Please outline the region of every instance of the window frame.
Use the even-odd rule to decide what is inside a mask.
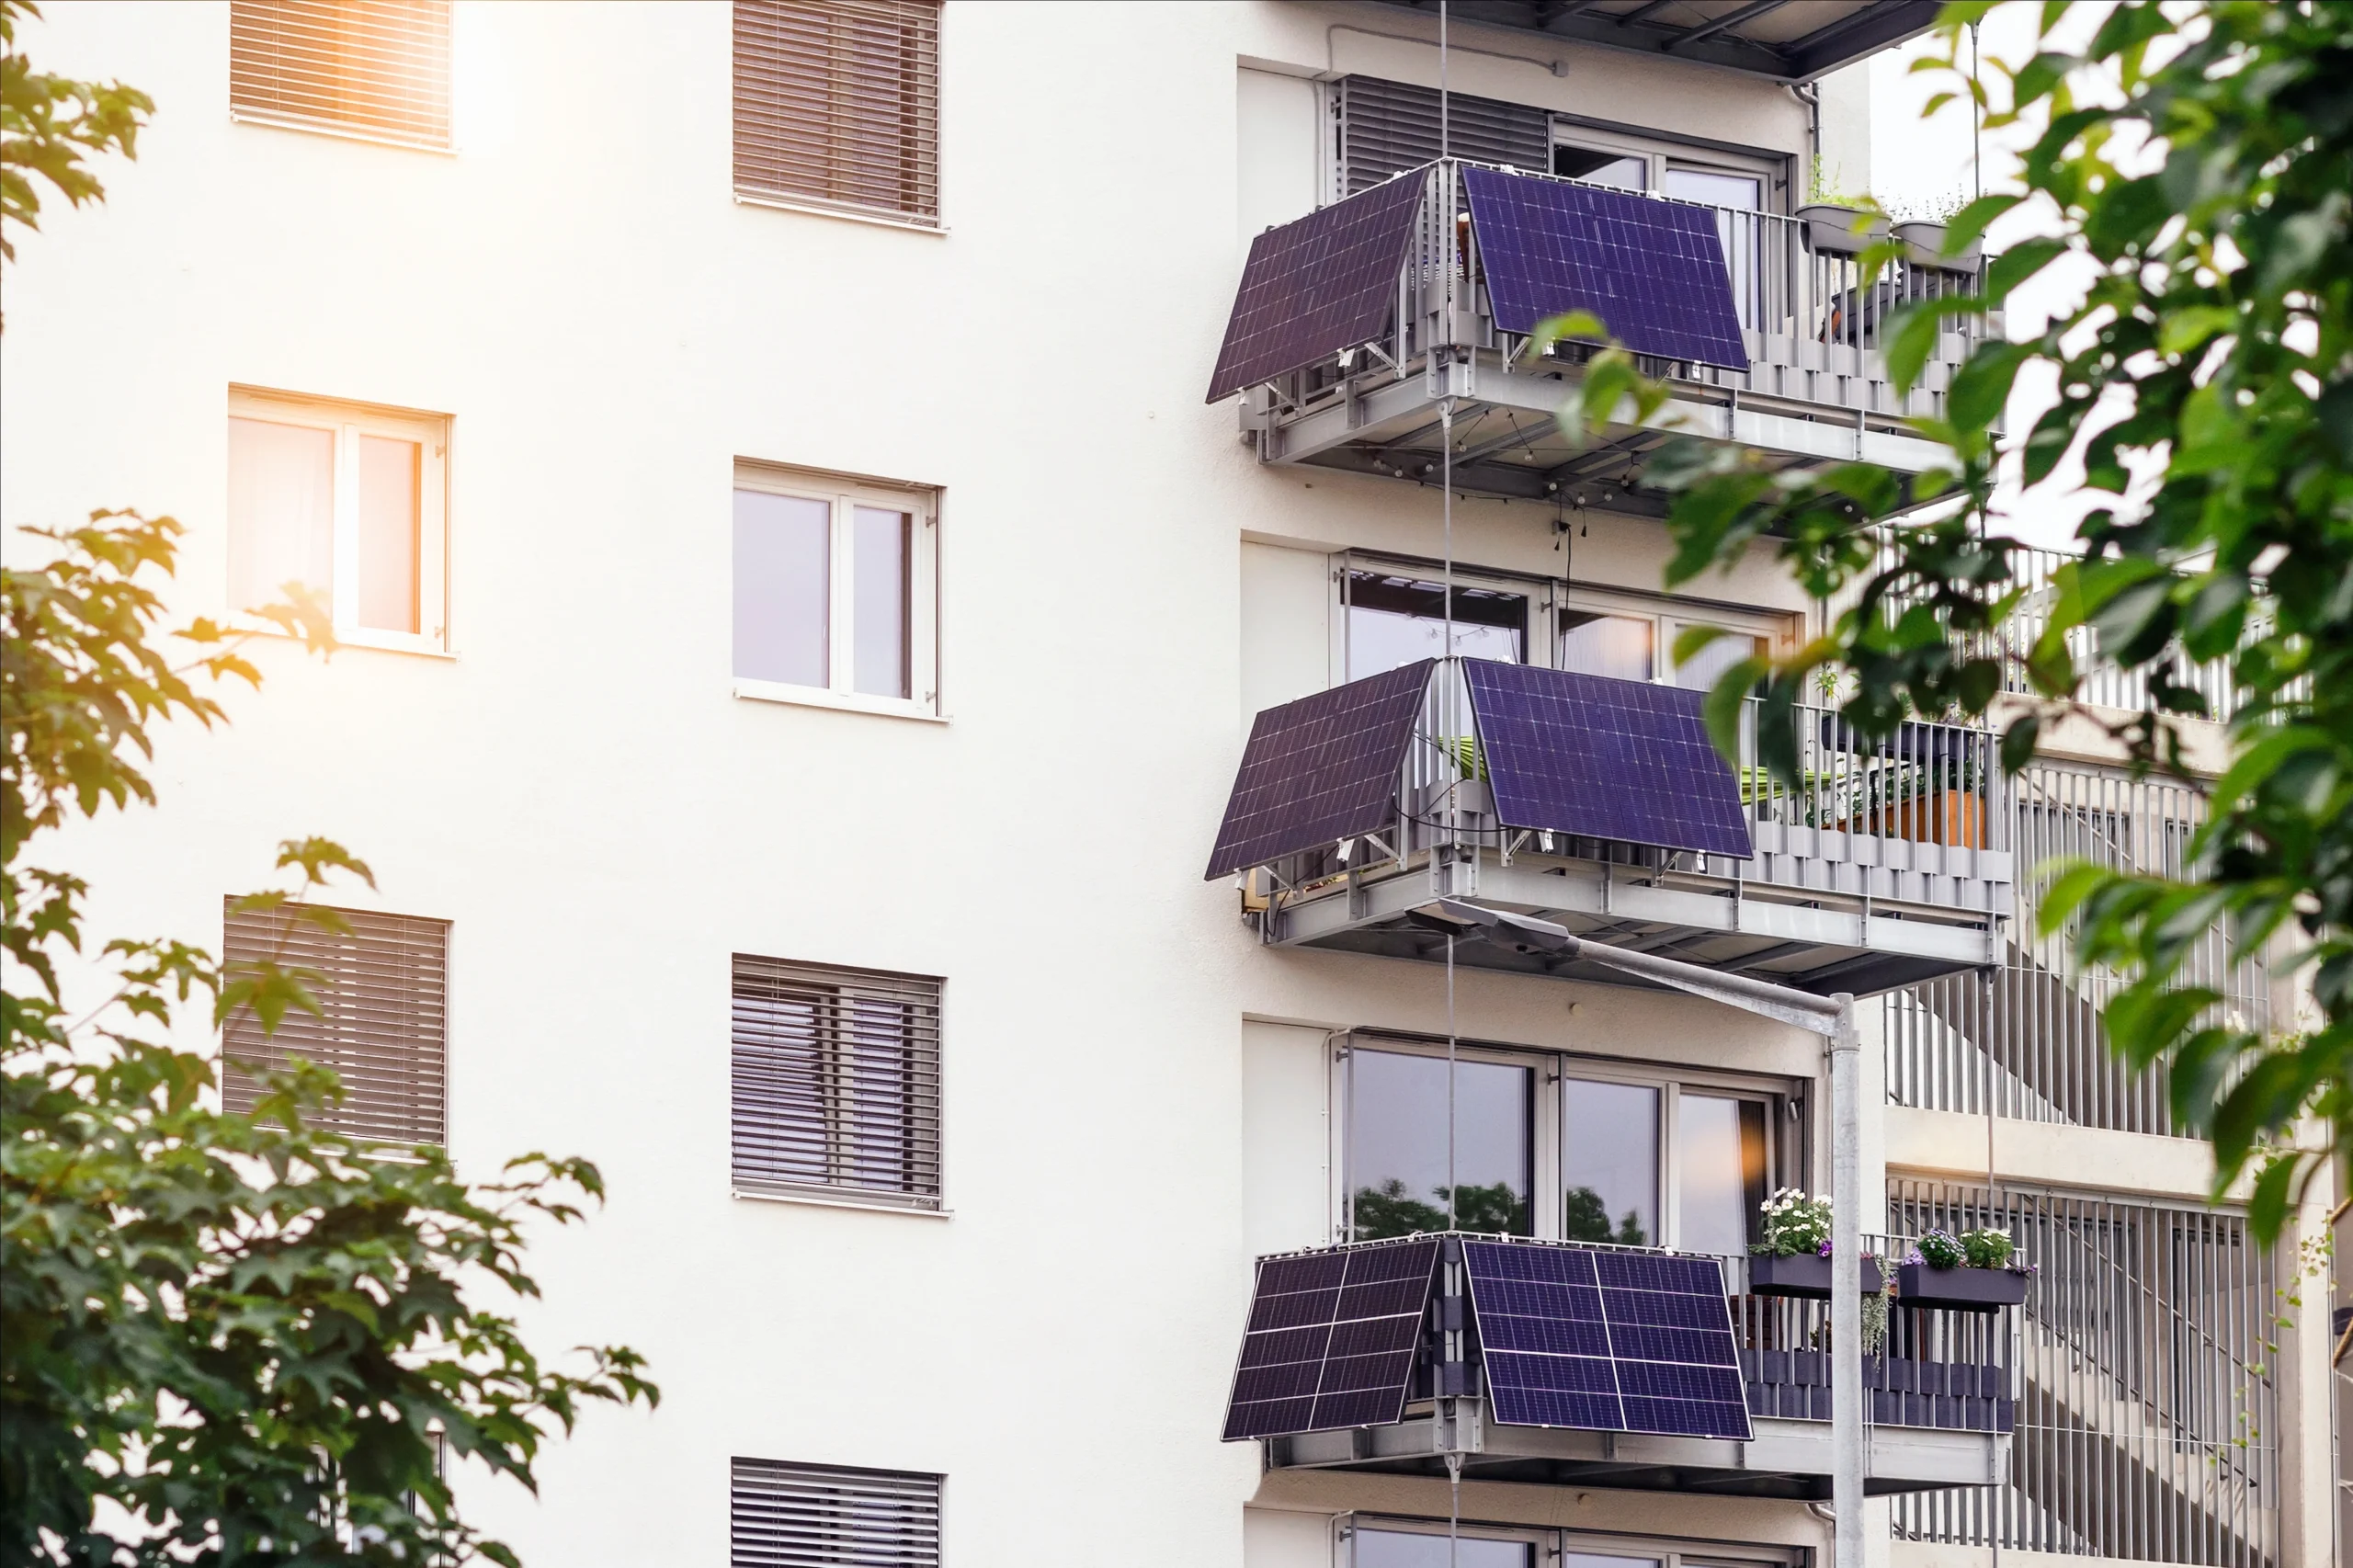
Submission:
[[[1531,1108],[1531,1228],[1535,1239],[1559,1241],[1562,1237],[1568,1079],[1657,1088],[1658,1189],[1654,1198],[1659,1234],[1653,1244],[1673,1249],[1680,1244],[1681,1168],[1680,1101],[1684,1093],[1760,1103],[1765,1107],[1766,1189],[1802,1185],[1812,1158],[1805,1111],[1813,1081],[1494,1041],[1459,1040],[1457,1059],[1529,1067],[1538,1103]],[[1334,1032],[1327,1046],[1327,1100],[1333,1147],[1330,1153],[1329,1235],[1335,1245],[1351,1242],[1355,1156],[1349,1055],[1359,1048],[1444,1058],[1448,1042],[1440,1037],[1363,1026]]]
[[[447,415],[233,384],[229,392],[227,417],[331,432],[334,437],[333,580],[327,596],[335,638],[341,645],[440,657],[454,657],[449,616],[449,453],[452,418]],[[411,634],[358,625],[359,441],[370,436],[416,443],[419,449],[415,586],[419,631]],[[226,619],[244,630],[284,635],[284,629],[232,602]],[[225,534],[233,541],[238,519],[227,515]],[[223,599],[235,596],[224,578]]]
[[[1457,1526],[1438,1517],[1349,1511],[1334,1517],[1332,1561],[1336,1568],[1355,1568],[1355,1534],[1360,1530],[1445,1538],[1453,1529],[1465,1539],[1496,1540],[1534,1545],[1540,1568],[1561,1562],[1568,1552],[1626,1557],[1631,1568],[1801,1568],[1809,1562],[1808,1548],[1748,1542],[1715,1542],[1690,1537],[1655,1537],[1544,1526],[1465,1520]]]
[[[733,671],[733,559],[731,524],[729,564],[731,691],[735,698],[941,722],[948,722],[941,697],[945,683],[941,645],[942,566],[939,520],[940,493],[937,487],[857,477],[740,458],[735,460],[730,496],[741,490],[823,504],[829,507],[827,609],[827,685],[822,687],[743,676]],[[860,506],[910,514],[907,597],[909,698],[885,698],[855,690],[855,514]]]

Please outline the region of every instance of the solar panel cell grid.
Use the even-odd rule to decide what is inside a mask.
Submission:
[[[1745,858],[1754,852],[1736,777],[1706,733],[1700,711],[1702,692],[1488,660],[1464,660],[1463,666],[1500,819],[1507,825]]]
[[[1210,880],[1392,825],[1400,772],[1420,710],[1433,660],[1424,660],[1262,711],[1255,721],[1206,876]]]
[[[1716,218],[1712,210],[1595,187],[1465,166],[1462,176],[1495,323],[1505,331],[1526,333],[1545,317],[1581,308],[1597,316],[1611,335],[1637,352],[1747,369],[1749,365]]]
[[[1394,1421],[1402,1417],[1439,1245],[1432,1239],[1267,1260],[1259,1267],[1251,1314],[1228,1408],[1224,1435],[1228,1441]]]
[[[1253,241],[1206,401],[1214,403],[1245,388],[1290,373],[1382,335],[1389,326],[1426,182],[1419,174],[1408,173],[1285,225],[1262,233]]]
[[[1541,1244],[1465,1241],[1463,1252],[1494,1417],[1503,1425],[1547,1426],[1747,1439],[1752,1434],[1719,1265],[1711,1260],[1590,1250]],[[1560,1283],[1574,1277],[1593,1284]]]

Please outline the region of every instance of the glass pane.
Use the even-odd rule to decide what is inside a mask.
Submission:
[[[733,674],[741,677],[818,687],[829,686],[829,576],[831,506],[824,502],[738,489],[733,495]]]
[[[1565,1239],[1655,1245],[1659,1235],[1657,1224],[1659,1090],[1656,1086],[1569,1079],[1563,1081],[1564,1118],[1563,1165],[1564,1181],[1563,1235]]]
[[[1535,1543],[1465,1536],[1451,1542],[1446,1534],[1359,1528],[1355,1533],[1352,1568],[1534,1568]],[[1622,1560],[1611,1560],[1611,1568],[1621,1568]]]
[[[1665,174],[1663,190],[1667,197],[1743,210],[1756,210],[1761,207],[1761,183],[1757,178],[1701,170],[1671,168]]]
[[[1553,150],[1553,173],[1586,183],[1639,192],[1647,189],[1645,160],[1641,157],[1561,144]]]
[[[1735,634],[1716,639],[1676,667],[1675,683],[1688,689],[1710,690],[1722,673],[1748,656],[1769,654],[1770,645],[1767,639]]]
[[[1678,1141],[1678,1248],[1728,1256],[1745,1253],[1756,1226],[1759,1207],[1768,1194],[1763,1103],[1687,1093],[1679,1096],[1677,1134]]]
[[[1352,681],[1444,653],[1446,599],[1443,584],[1367,571],[1351,571],[1348,575],[1347,677]],[[1467,656],[1513,663],[1524,662],[1528,601],[1522,594],[1456,585],[1453,597],[1455,652]]]
[[[299,583],[316,593],[324,606],[332,595],[335,433],[331,430],[232,417],[229,424],[229,585],[233,606],[242,610],[285,600],[285,584]]]
[[[1557,1560],[1560,1568],[1661,1568],[1661,1560],[1654,1558],[1639,1558],[1574,1551],[1563,1552]]]
[[[910,516],[898,512],[858,506],[854,512],[854,687],[862,694],[897,698],[909,698]]]
[[[358,591],[360,625],[370,629],[408,632],[419,631],[418,553],[420,445],[412,442],[365,435],[359,444]]]
[[[1645,619],[1566,609],[1561,610],[1560,668],[1625,680],[1650,681],[1654,674],[1654,625]]]
[[[1357,1240],[1447,1228],[1447,1062],[1443,1057],[1357,1048],[1350,1053],[1349,1117],[1346,1144]],[[1456,1063],[1456,1228],[1484,1233],[1530,1233],[1532,1070],[1505,1063],[1462,1061]]]

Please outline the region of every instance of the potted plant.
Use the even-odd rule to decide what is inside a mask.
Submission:
[[[1896,1272],[1901,1302],[1904,1306],[1987,1312],[2021,1303],[2033,1268],[2016,1260],[2015,1244],[2006,1231],[1980,1228],[1956,1236],[1938,1229],[1920,1237]]]
[[[1776,1190],[1761,1206],[1764,1239],[1752,1246],[1749,1267],[1749,1292],[1761,1296],[1829,1299],[1832,1288],[1831,1232],[1831,1200],[1825,1197],[1812,1197],[1796,1188]],[[1871,1295],[1881,1290],[1881,1270],[1878,1258],[1866,1253],[1862,1259],[1861,1292]]]

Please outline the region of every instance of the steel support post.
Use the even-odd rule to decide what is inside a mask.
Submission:
[[[1832,1378],[1834,1568],[1862,1568],[1864,1558],[1865,1428],[1863,1420],[1862,1309],[1860,1043],[1853,996],[1843,992],[1831,998],[1838,1007],[1828,1040],[1833,1126],[1832,1340],[1835,1371]]]

